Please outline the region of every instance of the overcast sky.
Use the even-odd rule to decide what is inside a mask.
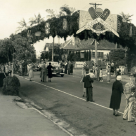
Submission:
[[[136,25],[136,0],[0,0],[0,31],[1,29],[0,35],[0,39],[3,39],[8,37],[17,30],[18,25],[19,26],[18,22],[20,22],[23,18],[28,22],[30,17],[31,18],[35,16],[33,15],[37,15],[39,12],[43,18],[44,16],[46,21],[47,18],[46,17],[47,14],[45,10],[48,9],[52,9],[57,12],[59,11],[60,7],[64,5],[65,4],[71,6],[69,7],[73,7],[78,10],[86,10],[86,11],[92,6],[88,4],[91,3],[95,3],[102,4],[102,6],[98,6],[98,7],[103,9],[108,8],[111,12],[111,14],[119,14],[123,11],[126,15],[127,14],[133,15],[132,19],[132,23]],[[46,42],[52,42],[52,38],[48,39],[43,40],[45,41],[39,42],[38,42],[34,45],[37,52],[39,52],[44,49],[43,48]],[[55,38],[55,42],[58,42],[57,38],[56,40]],[[64,42],[64,40],[59,41],[62,42]]]

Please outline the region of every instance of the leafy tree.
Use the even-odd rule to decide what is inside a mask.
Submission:
[[[113,62],[114,62],[115,66],[124,65],[126,65],[125,52],[123,49],[114,49],[113,51],[112,49],[109,55],[110,61]]]

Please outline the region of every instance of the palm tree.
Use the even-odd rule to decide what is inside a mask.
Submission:
[[[76,11],[75,8],[70,7],[67,5],[63,5],[65,6],[60,7],[60,10],[58,14],[56,13],[55,12],[53,9],[46,9],[46,12],[50,15],[47,15],[47,18],[58,18],[62,16],[70,16]]]
[[[37,24],[35,25],[39,24],[44,21],[44,18],[42,18],[40,12],[37,16],[35,15],[34,14],[35,18],[31,18],[29,19],[30,21],[29,20],[30,26],[31,26],[35,24]]]
[[[132,18],[131,20],[130,18],[134,15],[124,14],[123,12],[120,14],[122,18],[123,23],[124,22],[131,23]]]
[[[66,16],[70,16],[76,11],[75,8],[71,7],[67,6],[69,5],[65,5],[60,8],[61,12],[65,14]]]
[[[46,17],[51,19],[52,18],[57,18],[58,15],[57,15],[53,9],[46,9],[46,12],[50,15],[46,15],[48,16]]]
[[[28,26],[24,18],[19,22],[18,22],[20,26],[18,27],[16,32],[21,31],[28,28]]]

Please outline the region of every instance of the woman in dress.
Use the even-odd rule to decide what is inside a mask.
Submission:
[[[68,65],[66,61],[65,66],[65,74],[67,74],[67,67]]]
[[[113,115],[117,116],[121,116],[120,115],[118,112],[118,111],[120,107],[121,100],[121,96],[123,92],[123,86],[121,82],[121,76],[117,76],[116,81],[113,83],[112,88],[112,93],[110,103],[110,108],[114,109],[113,110]]]
[[[48,73],[48,82],[51,82],[52,75],[52,71],[53,65],[52,67],[50,62],[48,66],[47,65]]]
[[[32,81],[31,79],[34,78],[33,65],[32,63],[29,63],[27,67],[28,69],[29,80]]]
[[[124,94],[126,98],[126,107],[124,111],[123,118],[123,120],[128,120],[128,122],[130,122],[134,121],[132,115],[132,109],[135,98],[132,94],[133,94],[133,92],[135,85],[135,81],[133,80],[135,80],[131,75],[130,80],[129,82],[125,84],[124,89]]]

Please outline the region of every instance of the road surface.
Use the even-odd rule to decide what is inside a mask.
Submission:
[[[71,126],[72,127],[76,129],[79,135],[84,134],[88,135],[89,136],[135,136],[136,134],[136,127],[133,122],[128,122],[123,120],[121,116],[117,117],[113,116],[113,113],[111,109],[109,109],[110,100],[111,94],[111,90],[112,84],[103,83],[97,82],[99,81],[94,81],[93,87],[94,97],[95,103],[87,102],[86,102],[85,98],[82,97],[83,92],[82,94],[83,85],[80,81],[80,74],[76,75],[66,75],[63,77],[54,77],[52,78],[52,82],[40,82],[39,72],[34,72],[35,76],[32,82],[23,78],[19,77],[21,84],[21,88],[20,90],[22,94],[32,100],[37,104],[43,108],[53,113],[59,118],[68,122]],[[123,94],[122,98],[120,111],[122,114],[125,107],[125,99]]]

